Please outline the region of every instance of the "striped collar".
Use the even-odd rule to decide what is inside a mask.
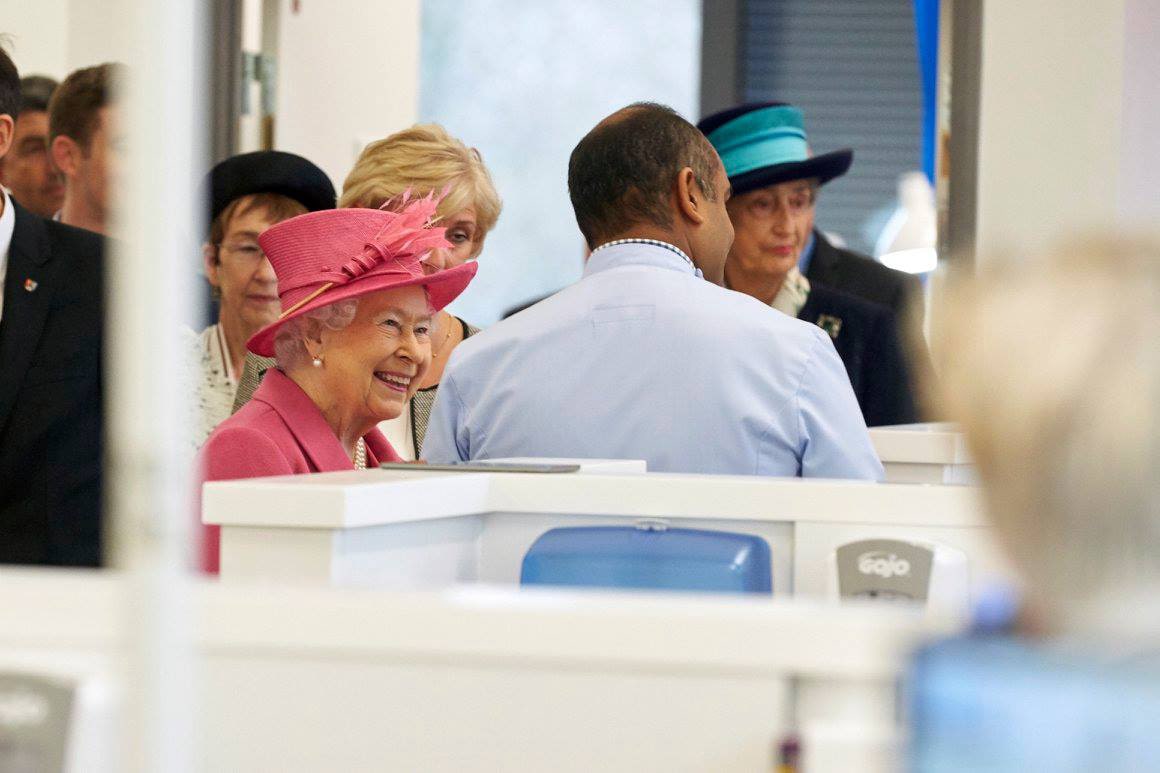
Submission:
[[[592,255],[607,248],[629,244],[643,244],[655,246],[671,251],[679,256],[692,268],[699,274],[699,271],[689,256],[681,249],[667,242],[652,239],[642,238],[628,238],[611,241],[602,244],[592,250]]]

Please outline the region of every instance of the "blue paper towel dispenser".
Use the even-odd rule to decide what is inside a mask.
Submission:
[[[530,548],[522,561],[521,584],[738,593],[772,593],[771,551],[767,542],[759,536],[731,532],[664,527],[651,523],[643,526],[555,528],[541,535]]]

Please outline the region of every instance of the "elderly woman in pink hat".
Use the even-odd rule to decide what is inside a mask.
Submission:
[[[277,359],[277,369],[268,373],[250,402],[214,430],[200,454],[202,479],[208,481],[367,468],[400,458],[375,425],[402,413],[430,365],[433,316],[463,291],[478,269],[474,262],[438,271],[423,262],[432,250],[449,248],[442,228],[429,227],[437,202],[429,197],[410,202],[398,212],[370,209],[341,209],[304,214],[271,227],[258,238],[276,273],[282,312],[276,321],[257,332],[246,344],[250,352]],[[208,572],[218,571],[218,532],[207,526],[202,565]]]

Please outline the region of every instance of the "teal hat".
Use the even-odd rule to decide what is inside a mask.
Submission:
[[[847,172],[853,160],[853,149],[844,149],[817,156],[810,155],[802,113],[799,109],[785,103],[751,103],[716,113],[705,118],[697,125],[720,155],[735,195],[787,181],[814,178],[823,184]]]

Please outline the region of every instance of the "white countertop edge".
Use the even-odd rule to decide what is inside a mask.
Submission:
[[[332,473],[210,483],[204,488],[205,522],[231,526],[273,526],[293,528],[351,528],[501,512],[594,515],[621,515],[630,517],[821,522],[848,522],[938,526],[984,526],[977,490],[971,487],[912,484],[878,484],[858,481],[649,473],[634,475],[502,473],[464,473],[369,471]]]
[[[883,464],[899,463],[972,465],[964,435],[952,424],[931,423],[925,424],[887,426],[870,428],[869,432],[872,443]]]
[[[694,668],[719,673],[794,674],[817,677],[892,678],[904,664],[908,651],[923,641],[957,632],[963,621],[921,613],[916,609],[871,603],[835,605],[812,600],[627,593],[465,586],[439,591],[391,592],[257,586],[190,581],[195,641],[204,655],[278,657],[353,658],[391,663],[437,661],[524,668],[533,663],[606,670],[657,671]],[[0,652],[32,646],[63,652],[75,649],[119,650],[127,646],[127,576],[107,571],[98,581],[66,571],[0,570],[0,590],[11,613],[0,619]]]

